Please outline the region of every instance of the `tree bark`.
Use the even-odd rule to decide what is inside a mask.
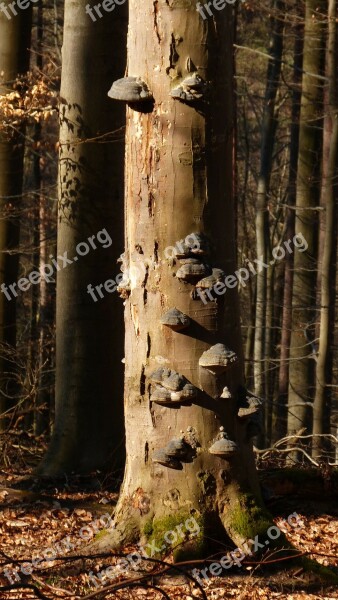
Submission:
[[[16,297],[8,289],[9,285],[18,281],[20,223],[19,225],[23,174],[24,142],[24,128],[20,127],[5,132],[3,123],[0,132],[0,283],[7,287],[7,295],[1,290],[0,295],[0,341],[1,345],[0,368],[1,389],[5,396],[0,395],[0,414],[13,405],[15,401],[10,399],[15,395],[14,377],[12,373],[14,368],[12,361],[6,359],[7,352],[15,349],[16,341]],[[24,10],[20,10],[17,15],[8,18],[4,12],[0,12],[0,94],[5,95],[13,91],[13,84],[17,76],[25,74],[29,67],[29,55],[31,28],[31,16],[32,12],[31,6]],[[9,0],[5,0],[4,5],[10,17]],[[4,421],[0,420],[0,430]],[[8,298],[8,294],[13,297]]]
[[[338,90],[337,86],[338,68],[337,52],[338,48],[337,25],[337,7],[336,0],[329,0],[328,18],[327,65],[328,88],[326,96],[327,103],[325,112],[323,136],[323,165],[321,199],[321,204],[325,211],[322,221],[323,229],[320,239],[322,246],[322,258],[320,284],[320,326],[318,356],[316,366],[316,388],[313,412],[313,434],[331,433],[329,421],[332,375],[335,315],[335,297],[337,238],[337,210],[338,188],[337,184],[338,170]],[[316,438],[313,443],[313,457],[319,459],[327,446],[323,438]]]
[[[195,293],[194,286],[175,276],[182,263],[178,258],[171,260],[168,250],[191,233],[206,234],[212,248],[207,262],[231,275],[236,269],[235,227],[232,177],[233,143],[232,45],[233,39],[232,9],[228,7],[205,21],[198,15],[195,2],[186,3],[148,0],[141,4],[131,0],[128,42],[128,76],[142,76],[156,99],[151,113],[127,109],[126,198],[126,260],[133,274],[125,309],[126,338],[125,409],[127,460],[125,476],[115,516],[116,526],[113,533],[102,537],[91,547],[102,550],[118,546],[124,543],[155,536],[159,544],[165,532],[192,515],[201,524],[200,536],[181,546],[174,557],[191,556],[202,553],[208,535],[224,539],[226,532],[239,546],[247,533],[262,527],[260,508],[255,519],[247,508],[249,493],[255,506],[260,496],[248,426],[236,418],[243,382],[243,360],[237,290],[228,288],[225,293],[206,303]],[[152,373],[161,367],[171,369],[187,378],[199,391],[190,405],[171,402],[164,406],[153,401],[154,385]],[[209,82],[209,93],[205,99],[190,104],[173,99],[169,93],[187,76],[193,62],[201,78]],[[224,343],[239,356],[236,364],[219,376],[198,365],[201,355],[216,343]],[[156,462],[156,454],[171,440],[182,436],[195,452],[173,469]],[[238,447],[233,458],[220,457],[208,452],[221,425]],[[159,323],[165,312],[175,306],[192,320],[189,327],[180,333]],[[229,388],[232,398],[220,398],[224,385]],[[242,516],[248,528],[244,530],[240,523]]]
[[[287,426],[287,409],[289,377],[289,360],[292,320],[292,299],[294,254],[287,252],[285,257],[284,286],[282,309],[280,351],[280,362],[278,388],[278,398],[273,420],[273,430],[275,434],[272,439],[274,443],[286,434]],[[300,89],[304,36],[304,24],[298,24],[295,29],[293,86],[290,143],[290,160],[287,202],[288,206],[285,213],[285,240],[293,239],[295,232],[295,211],[297,171],[299,140],[299,122],[301,95]]]
[[[65,254],[74,262],[59,270],[57,278],[56,335],[56,410],[54,431],[48,453],[39,470],[40,474],[52,476],[75,471],[84,474],[109,464],[114,470],[123,466],[123,368],[122,313],[117,293],[107,293],[103,284],[117,275],[116,257],[121,253],[123,246],[123,163],[124,155],[123,128],[125,121],[125,111],[123,106],[112,104],[106,95],[113,80],[123,75],[125,67],[126,25],[127,6],[122,4],[95,21],[86,13],[84,2],[78,0],[66,0],[65,6],[60,115],[59,197],[58,256]],[[105,294],[92,296],[87,289],[88,284],[100,285]],[[88,241],[94,235],[95,249]],[[87,244],[89,253],[83,245],[78,247],[81,242]]]
[[[262,127],[260,170],[257,192],[256,215],[256,242],[257,258],[268,264],[271,257],[269,234],[269,216],[268,197],[272,166],[276,127],[275,108],[276,99],[279,86],[283,49],[284,16],[285,6],[284,1],[275,0],[272,7],[278,14],[272,18],[272,29],[269,53],[271,57],[268,66],[267,79]],[[267,298],[270,294],[267,269],[263,270],[257,274],[256,293],[255,339],[254,348],[254,387],[256,395],[263,395],[266,388],[264,373],[268,370],[268,365],[265,359],[265,347],[270,345],[265,339],[271,335],[267,329],[271,326],[271,306],[268,310],[269,314],[267,315]],[[266,415],[266,422],[269,422],[269,415]],[[266,411],[271,409],[267,404]]]
[[[303,427],[311,428],[312,417],[309,412],[314,393],[314,365],[312,343],[314,336],[313,332],[315,315],[316,293],[317,244],[318,240],[318,213],[316,209],[319,205],[322,107],[323,95],[322,75],[324,55],[324,26],[325,2],[314,0],[307,0],[306,5],[303,62],[302,94],[300,118],[299,153],[298,159],[295,231],[304,237],[309,248],[303,252],[296,251],[294,255],[294,272],[292,310],[292,329],[290,349],[288,412],[288,432],[293,433]]]

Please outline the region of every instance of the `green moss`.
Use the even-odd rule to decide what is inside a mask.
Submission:
[[[185,511],[178,511],[177,513],[160,518],[156,518],[146,521],[143,527],[143,532],[148,542],[152,547],[155,556],[161,556],[166,555],[172,551],[175,562],[187,559],[197,558],[202,555],[204,548],[204,521],[201,515],[194,514],[193,516],[189,513]]]
[[[106,529],[102,529],[95,535],[94,540],[96,541],[100,539],[109,534],[108,530]]]
[[[266,535],[267,531],[273,524],[272,517],[268,511],[257,503],[256,499],[251,494],[242,494],[238,503],[231,512],[230,523],[230,528],[242,536],[247,539],[253,539],[256,535],[261,536]]]
[[[304,557],[300,558],[300,563],[306,572],[313,574],[317,578],[319,578],[321,582],[324,582],[334,584],[338,584],[338,574],[334,572],[330,568],[326,567],[315,561]]]
[[[146,521],[143,527],[143,531],[144,535],[148,538],[152,535],[153,531],[153,520],[152,518],[147,521]]]

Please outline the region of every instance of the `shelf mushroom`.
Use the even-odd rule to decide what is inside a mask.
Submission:
[[[156,370],[149,376],[152,383],[156,384],[151,392],[150,401],[159,404],[167,405],[184,404],[190,404],[193,399],[197,397],[199,390],[184,377],[175,371],[161,367]]]
[[[209,453],[220,456],[229,458],[233,456],[237,452],[238,448],[237,444],[233,441],[229,440],[228,436],[224,430],[224,427],[220,427],[220,433],[217,440],[213,443],[209,449]]]
[[[162,386],[171,391],[175,392],[182,389],[187,382],[186,378],[178,373],[174,371],[172,371],[169,377],[166,378],[162,380]]]
[[[208,276],[202,279],[196,283],[196,288],[199,288],[203,290],[206,289],[210,289],[214,287],[218,282],[223,282],[225,278],[225,273],[222,269],[214,268],[213,267],[211,275]]]
[[[154,371],[150,376],[150,378],[152,382],[160,384],[163,380],[164,379],[170,376],[171,372],[171,370],[167,368],[161,367],[160,367]]]
[[[210,274],[212,270],[210,266],[196,259],[190,258],[192,259],[186,259],[182,265],[176,273],[176,277],[180,280],[184,281],[188,283],[194,283],[202,277],[206,277]]]
[[[193,384],[189,383],[188,383],[183,386],[183,389],[176,391],[172,391],[171,394],[171,400],[172,402],[176,402],[188,404],[197,397],[198,393],[198,388],[196,388]]]
[[[182,465],[180,461],[176,458],[168,455],[166,451],[166,449],[160,449],[156,451],[155,451],[152,457],[152,462],[157,463],[163,466],[174,469],[178,470],[182,470]]]
[[[183,437],[169,441],[165,449],[166,454],[170,457],[178,460],[183,461],[189,457],[189,450],[192,450],[189,446],[185,441]]]
[[[155,388],[152,392],[150,397],[150,401],[159,404],[167,404],[171,402],[171,395],[170,391],[160,385],[155,387]]]
[[[199,365],[204,368],[208,370],[212,373],[216,375],[223,373],[225,370],[237,362],[238,358],[235,352],[226,347],[224,344],[219,343],[213,346],[203,353],[199,360]]]
[[[228,387],[226,385],[223,389],[222,394],[220,396],[221,399],[231,399],[232,397],[232,395]]]
[[[181,331],[189,327],[191,321],[190,321],[189,317],[176,308],[169,309],[161,318],[160,322],[171,329],[176,332]]]
[[[133,105],[133,104],[148,103],[148,104],[153,103],[154,99],[146,83],[139,77],[124,77],[113,82],[108,94],[109,97],[115,100],[127,103]]]
[[[257,414],[261,411],[263,403],[261,399],[250,392],[244,389],[240,390],[240,406],[238,412],[238,418],[245,419]]]
[[[179,100],[183,102],[192,103],[198,101],[203,100],[206,92],[207,86],[205,81],[197,72],[193,72],[183,79],[180,84],[173,88],[170,93],[171,97],[175,99]]]
[[[210,251],[210,244],[208,239],[205,235],[201,233],[194,232],[187,235],[185,239],[180,240],[176,242],[175,247],[175,257],[180,260],[191,257],[198,257],[205,256],[209,255]]]

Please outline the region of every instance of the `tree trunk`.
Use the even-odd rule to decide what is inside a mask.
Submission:
[[[24,128],[14,128],[7,132],[2,124],[0,132],[0,279],[1,286],[0,299],[0,379],[1,389],[7,397],[0,396],[0,415],[15,402],[8,399],[15,394],[13,382],[15,378],[11,374],[14,368],[12,360],[6,360],[6,355],[8,351],[15,348],[16,342],[16,296],[7,288],[11,284],[16,284],[18,279],[19,251],[19,239],[20,231],[19,220],[22,189],[24,146]],[[25,10],[19,10],[15,16],[11,13],[9,0],[5,0],[3,4],[4,8],[0,15],[0,94],[5,95],[13,91],[13,83],[17,76],[25,73],[29,66],[29,53],[31,29],[31,6]],[[4,422],[0,420],[0,430]]]
[[[298,162],[295,226],[296,233],[302,234],[309,247],[303,252],[296,251],[294,257],[294,272],[292,310],[292,330],[290,351],[288,411],[288,432],[293,433],[303,427],[311,428],[309,408],[313,399],[313,372],[312,341],[314,337],[313,330],[315,315],[318,223],[319,185],[320,162],[321,154],[322,82],[321,78],[323,65],[324,34],[323,17],[326,3],[319,0],[307,0],[306,5],[303,62],[302,94],[300,118],[299,153]]]
[[[288,397],[289,371],[289,360],[292,320],[292,304],[293,272],[294,254],[287,252],[285,258],[284,285],[281,326],[279,382],[278,389],[278,399],[274,413],[273,424],[273,430],[275,434],[271,440],[274,442],[285,436],[287,428],[287,412],[286,408]],[[292,101],[290,145],[290,160],[287,202],[288,206],[285,215],[285,240],[293,239],[295,232],[295,213],[294,209],[296,198],[297,167],[299,143],[299,120],[301,96],[300,90],[304,36],[304,28],[303,24],[298,24],[295,29],[293,86]]]
[[[337,245],[337,208],[338,188],[337,184],[338,170],[337,154],[338,144],[338,106],[337,89],[338,65],[337,54],[338,48],[337,25],[337,7],[336,0],[329,0],[328,21],[327,64],[328,89],[326,97],[327,103],[325,112],[323,138],[323,165],[321,199],[321,204],[325,210],[323,221],[323,233],[320,237],[323,247],[320,284],[320,327],[318,356],[316,366],[316,389],[313,413],[313,434],[319,434],[330,433],[329,425],[330,403],[331,392],[329,387],[332,383],[333,350],[334,345],[336,261]],[[321,458],[322,453],[326,446],[324,438],[314,438],[313,447],[313,458]]]
[[[268,264],[270,259],[268,196],[272,165],[272,160],[276,129],[275,106],[280,77],[283,48],[283,39],[285,2],[280,0],[274,0],[273,7],[278,15],[272,19],[272,30],[269,53],[271,57],[268,67],[263,119],[262,124],[262,132],[260,170],[257,193],[256,228],[256,242],[257,258]],[[269,295],[268,284],[268,274],[266,269],[262,269],[257,275],[256,290],[256,309],[254,355],[254,388],[256,394],[263,395],[265,388],[264,374],[268,366],[265,360],[265,337],[271,335],[267,330],[267,295]],[[268,405],[265,410],[270,410]]]
[[[81,0],[66,0],[65,6],[60,115],[59,202],[58,255],[70,258],[74,262],[60,269],[57,276],[56,339],[56,405],[55,426],[49,450],[39,472],[45,475],[58,475],[75,471],[84,474],[108,464],[115,469],[123,465],[123,367],[122,314],[118,296],[108,285],[109,293],[103,284],[117,275],[116,258],[123,249],[122,221],[123,199],[123,161],[124,157],[123,128],[125,117],[125,107],[111,104],[107,96],[112,80],[123,75],[125,67],[126,25],[127,7],[123,5],[93,21]],[[100,293],[90,294],[90,285],[99,287]]]
[[[197,12],[195,3],[159,2],[130,0],[128,75],[142,77],[156,100],[152,112],[127,111],[126,258],[133,274],[125,309],[126,337],[125,410],[127,449],[127,463],[123,487],[115,514],[116,526],[112,534],[99,538],[94,548],[106,549],[143,538],[155,538],[160,545],[164,534],[189,517],[194,517],[201,527],[200,535],[179,548],[175,558],[202,553],[208,535],[221,539],[226,533],[238,544],[242,544],[245,536],[263,527],[259,508],[255,520],[249,511],[247,494],[252,494],[254,506],[260,493],[254,465],[249,422],[237,417],[243,382],[243,360],[237,290],[224,288],[214,301],[204,302],[196,292],[194,285],[181,279],[191,266],[182,264],[182,254],[172,260],[173,249],[182,238],[193,244],[199,233],[206,235],[212,249],[203,260],[231,275],[236,269],[235,224],[232,191],[233,130],[232,55],[233,31],[232,10],[229,6],[205,21]],[[197,396],[186,405],[179,392],[172,393],[166,404],[156,403],[156,383],[164,374],[152,374],[159,369],[170,369],[183,376],[197,388]],[[214,345],[224,343],[237,354],[238,362],[216,375],[199,364],[202,354]],[[209,83],[207,95],[189,102],[176,100],[169,94],[187,77],[193,78],[194,66],[202,78]],[[223,426],[231,439],[237,443],[237,451],[225,457],[213,454],[209,450]],[[182,332],[174,331],[160,321],[173,306],[189,317],[191,323]],[[171,440],[182,436],[188,447],[184,453],[168,459],[170,448],[160,452]],[[230,390],[231,398],[220,397],[225,386]],[[207,247],[202,238],[196,245],[200,250]],[[162,394],[170,384],[163,379]]]

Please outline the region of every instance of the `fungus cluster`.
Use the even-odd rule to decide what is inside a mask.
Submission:
[[[150,379],[155,385],[151,392],[150,401],[160,404],[168,404],[179,403],[177,404],[189,403],[197,397],[198,389],[188,381],[185,377],[174,371],[166,368],[160,368],[151,374]]]
[[[160,449],[154,452],[152,457],[152,461],[167,467],[182,470],[182,462],[190,461],[194,454],[193,450],[190,445],[186,442],[183,436],[182,437],[169,441],[165,448]]]
[[[185,103],[192,103],[203,100],[205,96],[207,89],[207,85],[205,81],[197,72],[191,73],[180,82],[180,84],[173,88],[170,93],[171,97]]]
[[[258,435],[261,433],[261,412],[263,403],[261,399],[242,386],[239,390],[239,406],[237,415],[239,420],[246,424],[246,438],[249,439]]]
[[[214,268],[213,267],[211,274],[208,276],[202,279],[196,283],[196,288],[198,288],[202,290],[209,289],[213,288],[218,282],[223,282],[225,278],[226,274],[225,273],[222,269]]]
[[[192,233],[184,239],[176,243],[175,257],[179,260],[181,265],[176,273],[178,279],[187,283],[195,284],[198,280],[211,274],[213,269],[204,261],[210,252],[209,242],[204,235],[197,233]]]

